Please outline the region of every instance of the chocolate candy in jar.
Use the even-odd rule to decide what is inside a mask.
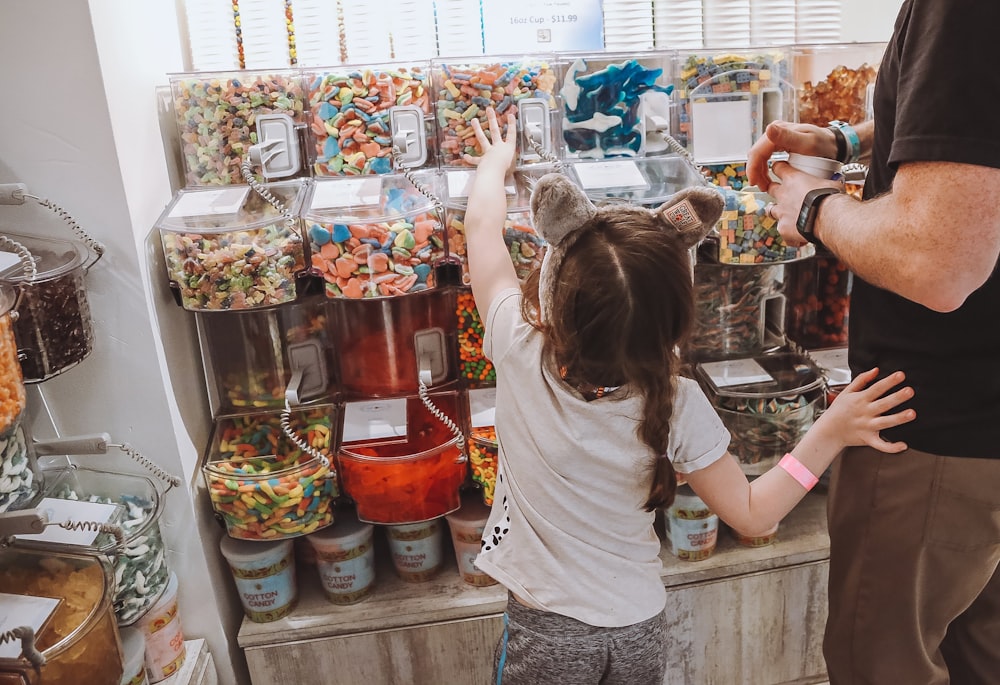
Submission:
[[[19,618],[11,627],[26,625],[35,631],[34,646],[44,658],[39,681],[32,664],[22,652],[20,640],[6,641],[0,644],[0,682],[39,682],[45,685],[120,685],[124,662],[121,641],[112,609],[113,575],[109,562],[104,556],[57,550],[30,549],[19,544],[0,550],[0,616]]]
[[[37,275],[29,282],[19,264],[0,269],[0,283],[21,289],[14,330],[25,382],[40,382],[64,372],[84,360],[91,352],[94,340],[92,320],[84,282],[87,253],[82,245],[70,241],[13,234],[6,234],[21,244],[34,256]]]

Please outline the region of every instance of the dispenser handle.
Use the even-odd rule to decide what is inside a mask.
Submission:
[[[424,111],[416,105],[400,105],[389,108],[389,121],[394,151],[398,148],[398,154],[393,154],[393,161],[399,170],[422,166],[427,161],[427,147],[424,123]]]
[[[36,455],[41,456],[70,455],[89,455],[106,454],[111,443],[111,437],[107,432],[40,440],[35,439],[33,445]]]
[[[35,634],[33,629],[28,626],[20,626],[0,634],[0,644],[11,642],[18,640],[21,642],[21,656],[31,664],[37,675],[41,676],[40,669],[47,662],[44,656],[35,646]]]

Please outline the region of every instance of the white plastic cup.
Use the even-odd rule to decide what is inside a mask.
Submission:
[[[842,165],[839,161],[832,159],[821,157],[804,155],[796,153],[789,153],[787,161],[789,165],[796,169],[817,177],[828,180],[833,179],[840,173]]]
[[[124,654],[123,661],[124,670],[120,685],[149,685],[145,664],[145,638],[143,634],[137,627],[120,628]]]
[[[220,548],[227,561],[233,576],[245,614],[251,621],[263,623],[277,620],[291,613],[297,601],[297,585],[295,571],[293,540],[287,539],[271,542],[239,540],[225,535],[220,544]]]
[[[145,665],[150,683],[156,683],[174,674],[182,667],[186,657],[182,627],[178,611],[178,581],[175,573],[171,572],[169,581],[160,598],[134,625],[141,631],[145,640]]]
[[[426,522],[385,526],[394,566],[399,577],[406,582],[421,582],[428,581],[436,575],[442,564],[443,521],[440,517]]]
[[[491,510],[478,498],[466,497],[459,510],[446,516],[449,525],[459,571],[464,582],[479,587],[494,585],[497,581],[477,568],[474,563],[481,549],[481,539]]]
[[[370,595],[375,583],[375,576],[373,534],[374,528],[371,524],[361,522],[354,516],[339,514],[334,525],[305,537],[314,551],[316,564],[327,599],[332,603],[341,605],[352,604],[362,600]]]

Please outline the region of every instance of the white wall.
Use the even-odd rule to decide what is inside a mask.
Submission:
[[[842,0],[842,40],[846,42],[886,42],[891,35],[896,16],[903,0]]]

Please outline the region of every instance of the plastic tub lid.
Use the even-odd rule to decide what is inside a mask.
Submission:
[[[550,166],[536,166],[529,169],[520,169],[513,172],[512,177],[505,182],[507,209],[508,213],[530,212],[530,201],[532,189],[539,179],[546,174],[555,172],[555,168]],[[448,169],[444,174],[442,200],[447,208],[465,211],[468,205],[468,198],[476,169]]]
[[[257,228],[285,221],[284,217],[266,200],[247,185],[236,186],[198,187],[179,190],[155,223],[156,228],[176,232],[214,233]],[[298,216],[308,183],[300,179],[265,184],[266,189],[282,204],[287,212],[293,216]]]
[[[220,543],[221,553],[230,561],[236,563],[250,563],[257,562],[272,556],[279,559],[293,552],[293,539],[286,539],[275,541],[250,541],[224,536]]]
[[[37,271],[34,282],[46,281],[54,279],[80,267],[84,262],[86,255],[79,243],[66,240],[28,236],[12,233],[4,233],[7,237],[23,245],[34,257]],[[5,249],[0,252],[0,281],[12,284],[18,284],[25,280],[25,275],[19,257],[14,253]]]
[[[796,395],[821,387],[823,383],[822,371],[811,360],[800,354],[792,352],[781,352],[757,357],[698,363],[696,373],[702,383],[716,396],[747,398],[766,398]]]
[[[145,662],[145,638],[142,632],[136,628],[130,627],[120,628],[124,657],[124,672],[120,685],[129,685],[144,666]]]
[[[439,516],[422,522],[401,524],[388,524],[384,527],[390,529],[390,533],[394,531],[401,533],[414,532],[432,528],[435,524],[439,524],[442,517]]]
[[[355,547],[373,535],[373,525],[358,520],[355,512],[345,513],[337,512],[335,525],[305,536],[307,540],[315,546],[336,546],[347,549]]]
[[[705,185],[705,179],[683,158],[674,154],[641,158],[611,158],[600,160],[578,161],[568,165],[572,177],[594,202],[618,201],[644,205],[660,204],[682,189]]]
[[[422,193],[402,174],[392,173],[379,175],[340,177],[327,177],[313,181],[303,206],[303,217],[310,220],[368,223],[392,222],[404,217],[434,211],[434,202]],[[441,178],[437,172],[416,173],[416,177],[431,193],[440,194]]]
[[[464,498],[460,509],[446,516],[447,521],[451,525],[468,528],[473,527],[480,524],[484,524],[490,515],[491,509],[477,496]]]

